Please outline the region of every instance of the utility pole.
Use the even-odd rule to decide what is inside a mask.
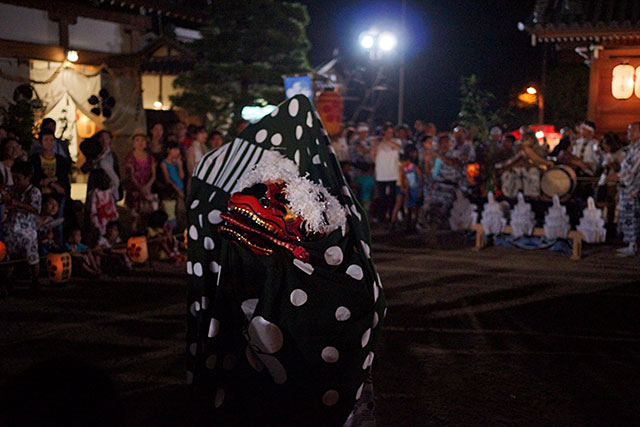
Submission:
[[[398,92],[398,119],[397,124],[399,125],[403,123],[404,119],[404,102],[405,80],[405,54],[404,56],[406,45],[406,0],[402,0],[401,19],[401,30],[400,34],[402,34],[399,52],[400,54],[399,85]]]

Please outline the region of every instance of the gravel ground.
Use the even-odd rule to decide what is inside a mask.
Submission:
[[[373,252],[384,285],[389,308],[374,367],[377,426],[504,425],[640,425],[636,401],[640,391],[640,322],[637,317],[640,304],[640,271],[638,259],[616,259],[610,246],[584,248],[591,253],[578,263],[559,253],[491,247],[477,253],[470,250],[472,241],[459,235],[445,234],[429,239],[375,233]],[[89,394],[103,393],[105,402],[116,401],[116,406],[102,408],[93,425],[107,425],[118,421],[127,426],[163,426],[200,425],[198,411],[190,402],[183,375],[186,285],[183,265],[155,264],[134,269],[127,277],[106,277],[96,281],[75,279],[63,288],[45,288],[35,295],[19,281],[11,297],[0,301],[0,382],[6,385],[1,401],[0,426],[14,416],[24,426],[41,416],[41,403],[30,384],[46,371],[58,382],[73,384],[74,368],[84,362]],[[56,365],[17,375],[40,362],[66,356]],[[27,410],[15,403],[27,397]],[[58,408],[63,414],[78,410],[69,408]]]

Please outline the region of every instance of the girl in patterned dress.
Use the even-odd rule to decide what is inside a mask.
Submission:
[[[17,159],[11,168],[14,185],[9,188],[7,200],[8,214],[5,224],[4,232],[8,255],[13,259],[26,259],[31,271],[31,288],[37,288],[40,284],[38,279],[39,271],[38,237],[37,232],[42,200],[41,191],[31,183],[34,172],[33,164]]]
[[[146,150],[148,141],[146,135],[138,133],[132,137],[133,145],[133,149],[125,158],[126,171],[124,185],[125,183],[126,194],[125,203],[130,208],[133,219],[131,227],[133,230],[137,230],[141,216],[147,215],[151,212],[152,195],[151,190],[156,178],[156,163],[154,157]]]

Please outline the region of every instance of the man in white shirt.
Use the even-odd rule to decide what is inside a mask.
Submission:
[[[576,140],[572,150],[572,154],[577,157],[589,167],[589,170],[584,170],[585,174],[594,175],[600,163],[601,154],[599,150],[599,141],[594,137],[595,131],[595,124],[591,121],[585,121],[580,126],[580,137]]]

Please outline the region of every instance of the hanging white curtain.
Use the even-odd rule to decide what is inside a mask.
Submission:
[[[44,114],[46,115],[64,98],[65,93],[72,99],[78,109],[102,127],[104,121],[103,117],[94,115],[91,111],[92,106],[87,102],[91,95],[97,95],[101,88],[101,81],[100,74],[94,75],[88,75],[72,68],[62,68],[60,71],[60,63],[40,61],[34,61],[30,74],[31,80],[38,82],[48,81],[57,73],[53,79],[49,83],[41,84],[35,83],[33,86],[46,107]]]

